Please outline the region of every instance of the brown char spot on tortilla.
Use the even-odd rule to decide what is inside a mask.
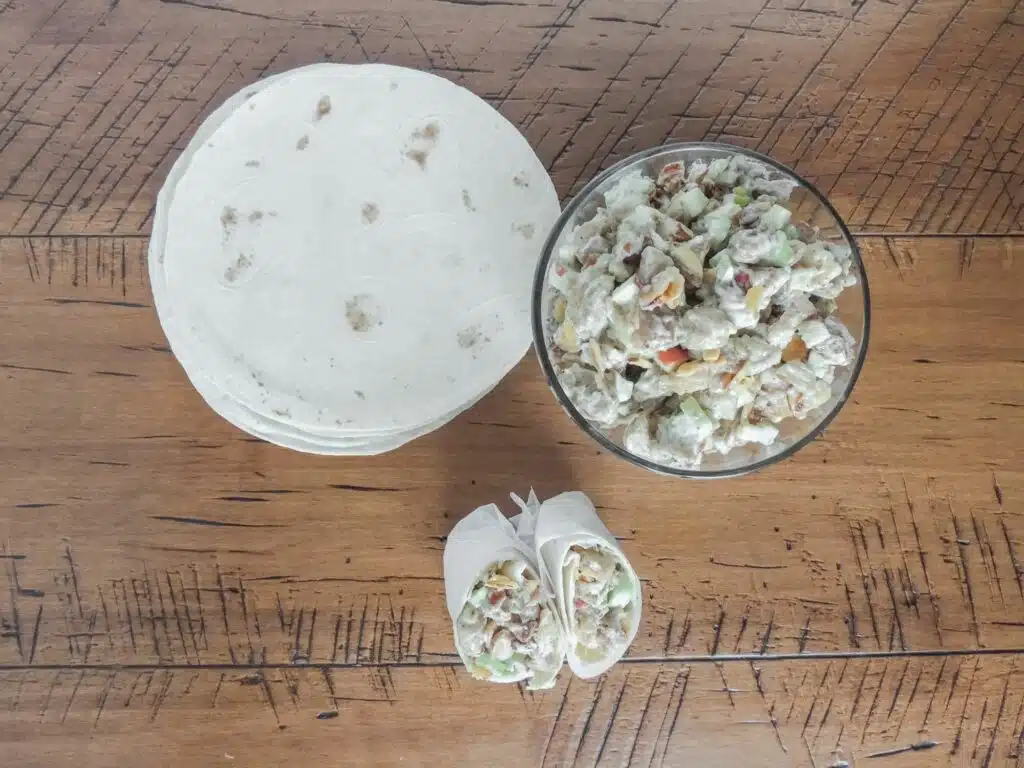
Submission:
[[[372,307],[370,301],[371,297],[365,294],[361,294],[351,298],[346,302],[345,309],[346,320],[353,331],[360,333],[366,333],[373,327],[380,324],[373,315]]]
[[[260,220],[264,217],[263,211],[255,210],[248,215],[248,220],[250,223],[254,223]]]
[[[250,167],[254,168],[260,166],[260,162],[257,160],[250,160],[245,163],[245,167]]]
[[[229,283],[233,283],[252,266],[252,262],[251,258],[243,253],[239,253],[235,261],[225,270],[224,277],[225,281]]]
[[[535,233],[535,226],[531,223],[526,223],[528,224],[514,225],[512,226],[515,231],[526,239],[532,239]]]
[[[323,95],[318,102],[315,114],[314,115],[314,122],[318,121],[327,115],[331,110],[331,102],[328,95]]]
[[[525,188],[529,187],[529,183],[524,173],[517,173],[513,178],[513,183],[518,187]]]
[[[225,206],[222,211],[220,218],[224,239],[227,240],[233,233],[238,221],[237,213],[236,209],[230,206]]]
[[[417,131],[414,137],[418,138],[422,138],[432,142],[436,141],[437,137],[439,136],[440,128],[436,121],[430,121],[421,131]]]
[[[421,129],[415,130],[411,137],[411,146],[404,155],[418,164],[422,170],[426,170],[426,162],[430,152],[436,144],[440,131],[440,127],[436,121],[430,121]]]
[[[473,325],[457,333],[457,341],[460,348],[465,349],[471,349],[483,343],[489,342],[490,338],[483,335],[479,327],[475,325]]]
[[[398,82],[394,81],[391,81],[389,85],[389,90],[394,91],[398,89]]]
[[[300,151],[304,150],[309,144],[309,139],[308,135],[303,135],[297,142],[296,149]]]
[[[379,215],[379,206],[372,202],[365,202],[362,207],[362,218],[364,223],[371,224],[375,222]]]
[[[421,170],[425,170],[428,152],[421,150],[410,150],[405,153],[405,156],[417,163]]]
[[[475,212],[476,208],[471,198],[468,190],[464,188],[462,191],[462,201],[467,211],[471,212]]]

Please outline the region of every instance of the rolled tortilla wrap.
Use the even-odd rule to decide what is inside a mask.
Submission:
[[[641,614],[642,597],[639,579],[612,535],[602,523],[588,497],[579,491],[562,494],[541,503],[536,522],[535,541],[539,559],[553,580],[557,603],[568,641],[567,656],[570,667],[577,676],[588,678],[602,674],[623,656],[637,633]]]
[[[518,538],[514,528],[494,504],[477,509],[457,524],[449,536],[445,547],[444,566],[447,607],[452,620],[456,647],[468,671],[476,678],[501,683],[525,681],[531,690],[552,687],[565,657],[566,639],[554,600],[543,586],[534,555]]]

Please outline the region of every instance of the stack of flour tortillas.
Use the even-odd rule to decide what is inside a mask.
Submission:
[[[478,97],[440,77],[392,66],[316,64],[263,80],[230,98],[204,122],[172,169],[158,197],[149,254],[150,277],[159,317],[173,350],[196,389],[220,415],[251,434],[296,450],[327,454],[365,455],[391,450],[446,423],[488,393],[526,353],[531,341],[529,318],[532,276],[546,236],[559,214],[557,195],[543,166],[518,130]]]
[[[613,536],[602,523],[588,497],[579,492],[564,493],[541,504],[532,491],[527,502],[512,496],[523,512],[509,521],[493,503],[476,509],[455,526],[447,540],[443,559],[447,607],[452,619],[456,648],[473,677],[503,683],[525,681],[530,688],[551,688],[565,659],[576,676],[587,678],[603,674],[623,656],[638,631],[642,602],[640,581]]]

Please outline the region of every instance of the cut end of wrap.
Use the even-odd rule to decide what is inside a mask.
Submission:
[[[641,603],[640,584],[636,573],[624,556],[622,560],[633,582],[633,596],[631,602],[629,630],[625,640],[610,647],[601,652],[580,643],[571,625],[573,613],[566,610],[568,644],[565,653],[569,668],[576,677],[591,678],[602,675],[614,666],[626,654],[635,639],[640,626],[640,613]]]
[[[466,670],[474,679],[486,682],[505,684],[525,681],[528,690],[544,690],[554,687],[558,676],[565,662],[567,651],[568,641],[561,623],[557,623],[558,631],[558,645],[555,650],[554,657],[557,663],[549,667],[528,666],[521,672],[503,675],[477,662],[472,655],[468,653],[460,639],[457,619],[452,627],[455,646]],[[549,601],[548,608],[555,616],[557,613],[553,601]]]
[[[444,557],[446,598],[452,621],[455,646],[468,672],[476,679],[498,683],[526,682],[530,690],[553,686],[565,657],[566,637],[555,600],[543,590],[543,580],[533,552],[522,544],[514,528],[494,504],[477,509],[457,524],[447,540]]]
[[[456,648],[466,670],[473,678],[484,682],[499,683],[515,683],[531,678],[531,670],[526,670],[521,673],[503,676],[494,673],[489,669],[481,665],[474,663],[473,659],[465,650],[459,639],[457,622],[453,622],[453,633]]]

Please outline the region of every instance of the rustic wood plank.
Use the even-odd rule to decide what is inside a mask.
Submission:
[[[468,0],[403,0],[376,11],[359,2],[252,0],[76,0],[8,0],[0,8],[0,232],[16,234],[133,234],[149,230],[152,201],[168,168],[203,116],[235,89],[268,74],[313,61],[384,62],[428,69],[482,94],[524,130],[550,169],[561,193],[570,194],[601,168],[632,152],[671,139],[728,141],[762,150],[793,166],[828,192],[855,230],[873,232],[1020,232],[1024,227],[1024,113],[1018,108],[1024,93],[1019,4],[1012,0],[871,0],[849,3],[821,0],[796,5],[776,0],[656,0],[624,6],[599,0],[559,3]]]
[[[965,655],[939,658],[740,660],[709,663],[624,663],[598,681],[564,680],[551,692],[531,694],[514,686],[489,686],[471,680],[449,665],[346,668],[283,667],[229,668],[144,668],[36,669],[0,672],[0,707],[4,723],[0,743],[12,764],[81,765],[138,764],[140,747],[158,764],[169,754],[190,765],[274,765],[297,759],[352,763],[435,765],[493,764],[499,739],[503,766],[599,765],[646,766],[742,765],[750,768],[852,766],[874,758],[886,766],[963,766],[1018,765],[1021,755],[1024,678],[1016,657]]]

